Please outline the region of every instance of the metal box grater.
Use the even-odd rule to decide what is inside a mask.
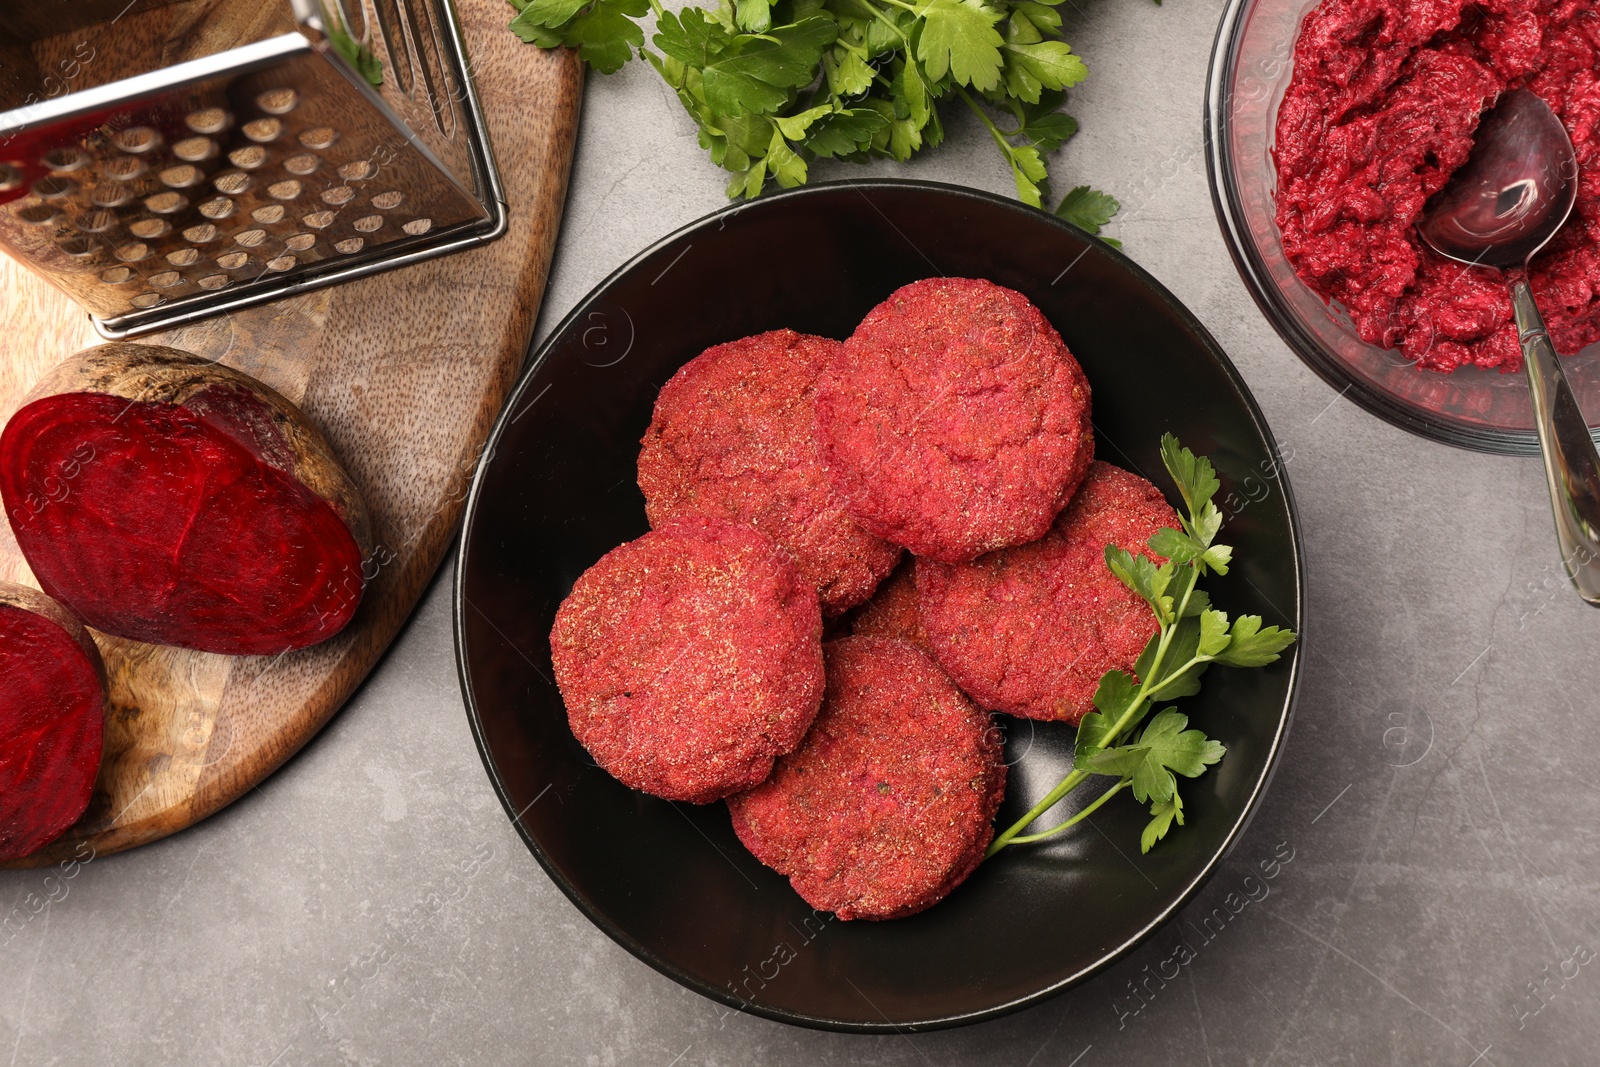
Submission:
[[[102,335],[113,338],[148,332],[484,243],[505,232],[506,211],[454,10],[443,0],[0,0],[0,247],[71,295],[89,311]]]

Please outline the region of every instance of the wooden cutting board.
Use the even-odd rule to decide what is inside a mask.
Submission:
[[[525,46],[506,28],[513,11],[501,0],[456,0],[510,208],[510,232],[491,245],[138,340],[185,349],[251,373],[296,402],[325,433],[368,500],[380,548],[358,617],[344,632],[324,644],[272,659],[226,657],[138,643],[95,633],[112,679],[103,764],[88,812],[63,838],[15,866],[42,866],[84,851],[86,841],[100,856],[147,843],[192,825],[243,795],[286,761],[332,717],[378,660],[412,611],[453,537],[480,450],[521,365],[540,303],[564,201],[581,94],[581,69],[573,55]],[[6,257],[0,257],[0,420],[8,419],[33,383],[60,360],[99,341],[83,312],[58,291]],[[36,585],[6,524],[0,521],[0,579]]]

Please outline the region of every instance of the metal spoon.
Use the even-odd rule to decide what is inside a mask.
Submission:
[[[1565,568],[1579,594],[1589,603],[1600,607],[1600,457],[1547,333],[1527,280],[1526,266],[1566,222],[1575,203],[1578,170],[1574,148],[1563,125],[1543,100],[1527,90],[1507,91],[1481,121],[1469,159],[1427,206],[1417,229],[1424,241],[1445,257],[1471,265],[1494,267],[1507,272],[1558,536]]]

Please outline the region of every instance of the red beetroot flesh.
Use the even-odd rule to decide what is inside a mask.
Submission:
[[[1482,114],[1505,89],[1529,88],[1552,106],[1572,136],[1580,168],[1574,216],[1532,265],[1529,280],[1559,352],[1572,353],[1600,338],[1600,83],[1600,35],[1592,3],[1521,0],[1483,4],[1470,0],[1325,0],[1307,16],[1294,49],[1294,75],[1276,115],[1276,217],[1286,254],[1300,277],[1321,297],[1343,303],[1363,340],[1400,350],[1420,367],[1442,371],[1473,365],[1513,372],[1521,366],[1521,354],[1504,279],[1497,270],[1463,267],[1427,249],[1414,230],[1425,203],[1466,160]]]
[[[69,633],[50,619],[12,605],[0,603],[0,862],[24,857],[54,840],[81,816],[90,800],[101,757],[105,694],[96,664]]]
[[[21,408],[0,437],[0,489],[12,529],[41,586],[99,630],[142,641],[235,655],[270,655],[320,642],[343,628],[358,607],[363,586],[361,550],[339,513],[317,495],[252,448],[253,432],[270,419],[264,404],[240,387],[217,384],[180,405],[131,401],[101,393],[71,393],[46,397]]]

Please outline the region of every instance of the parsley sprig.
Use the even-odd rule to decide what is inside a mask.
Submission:
[[[816,159],[866,160],[883,156],[903,162],[945,138],[939,107],[956,99],[976,113],[1012,171],[1019,198],[1038,208],[1048,195],[1048,157],[1077,132],[1077,121],[1061,110],[1066,90],[1082,81],[1088,69],[1063,39],[1057,0],[724,0],[713,10],[690,7],[670,12],[657,0],[509,0],[517,12],[510,27],[525,41],[547,48],[567,45],[599,72],[616,72],[636,53],[656,68],[698,126],[700,143],[715,163],[732,173],[727,195],[754,197],[772,182],[787,189],[804,183]],[[1095,234],[1119,209],[1115,199],[1082,185],[1063,197],[1056,214]],[[656,27],[649,47],[639,20],[653,13]]]
[[[1152,818],[1141,835],[1141,851],[1146,853],[1185,817],[1177,777],[1195,778],[1222,759],[1226,747],[1189,726],[1189,718],[1170,706],[1150,714],[1158,702],[1194,695],[1211,664],[1254,668],[1273,663],[1297,637],[1292,630],[1264,625],[1256,615],[1230,616],[1213,606],[1197,582],[1208,573],[1227,574],[1233,549],[1215,542],[1223,518],[1213,499],[1220,485],[1210,460],[1182,447],[1170,432],[1162,437],[1161,456],[1182,497],[1186,514],[1180,517],[1182,530],[1163,528],[1148,540],[1150,551],[1168,560],[1158,566],[1148,557],[1108,545],[1104,553],[1108,568],[1149,606],[1159,626],[1130,672],[1111,670],[1102,675],[1093,700],[1096,708],[1078,725],[1073,770],[1032,809],[994,839],[985,856],[992,856],[1005,847],[1048,839],[1086,818],[1126,788],[1140,804],[1148,804]],[[1050,829],[1026,835],[1023,831],[1092,775],[1113,775],[1115,783],[1077,813]]]

